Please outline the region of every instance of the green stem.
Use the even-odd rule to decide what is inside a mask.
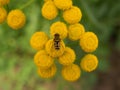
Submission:
[[[21,7],[19,8],[22,9],[23,9],[27,7],[32,4],[35,0],[31,0],[25,4]]]
[[[9,13],[10,9],[8,5],[7,3],[6,7]]]

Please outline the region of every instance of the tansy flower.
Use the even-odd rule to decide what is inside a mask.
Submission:
[[[63,41],[61,40],[60,39],[59,45],[59,49],[60,50],[56,49],[55,45],[55,41],[52,39],[51,39],[46,43],[45,48],[46,52],[52,57],[60,57],[62,54],[63,56],[63,54],[65,50],[65,45]]]
[[[50,78],[54,76],[56,72],[57,69],[54,63],[50,68],[46,69],[41,69],[40,67],[38,70],[38,74],[41,76],[39,77],[46,78]]]
[[[65,80],[73,82],[74,81],[78,80],[81,74],[81,70],[80,70],[79,66],[78,66],[74,64],[70,64],[72,65],[64,66],[63,65],[62,71],[62,75]]]
[[[72,6],[70,9],[64,11],[63,13],[63,17],[66,22],[70,24],[74,24],[79,22],[81,20],[82,16],[81,10],[77,7],[76,6]]]
[[[0,7],[0,24],[4,22],[7,16],[7,12],[4,8]]]
[[[62,16],[64,20],[66,23],[59,21],[58,21],[54,23],[50,26],[50,40],[49,37],[43,32],[37,32],[34,34],[33,35],[30,41],[31,46],[35,49],[40,51],[38,51],[35,55],[34,58],[34,62],[39,69],[38,70],[38,74],[43,78],[50,78],[54,76],[56,72],[56,68],[57,69],[54,62],[54,59],[58,59],[58,61],[63,67],[61,73],[63,78],[68,81],[72,82],[77,80],[79,79],[81,74],[81,70],[79,66],[75,64],[74,64],[76,57],[74,50],[69,47],[66,47],[64,41],[63,43],[63,39],[64,39],[68,36],[69,39],[73,41],[78,40],[80,40],[80,43],[79,43],[82,49],[83,50],[88,53],[91,52],[95,51],[98,46],[98,39],[96,35],[92,32],[85,32],[85,29],[83,25],[79,23],[82,17],[82,13],[80,9],[76,6],[73,6],[72,0],[44,0],[44,5],[43,5],[41,10],[42,16],[46,19],[51,20],[56,18],[58,14],[58,9],[62,10],[63,14]],[[98,60],[96,56],[92,54],[86,54],[82,59],[80,63],[81,68],[85,71],[88,72],[90,72],[96,69],[98,65]],[[68,27],[66,26],[69,25]]]
[[[8,4],[10,0],[0,0],[0,6],[2,6]]]
[[[60,10],[65,10],[70,8],[71,6],[72,8],[72,0],[53,0],[57,8],[62,9]]]
[[[69,39],[74,41],[75,40],[79,40],[81,37],[85,32],[84,26],[82,24],[76,23],[77,24],[70,25],[68,31],[68,35]]]
[[[98,46],[98,39],[96,35],[92,32],[87,32],[83,34],[80,40],[80,45],[82,49],[86,52],[91,52],[95,51]]]
[[[37,32],[35,33],[34,33],[30,41],[30,45],[33,46],[31,47],[37,50],[39,50],[43,49],[45,45],[48,40],[48,36],[43,32]]]
[[[68,65],[72,64],[75,60],[76,56],[74,50],[70,49],[72,48],[66,47],[64,52],[62,56],[58,57],[60,58],[58,59],[60,64],[64,65]]]
[[[34,58],[34,61],[36,65],[42,69],[46,69],[52,66],[53,62],[54,62],[53,58],[48,55],[45,50],[41,50],[37,52]]]
[[[55,34],[59,34],[61,39],[63,39],[67,37],[68,32],[66,24],[62,22],[58,21],[58,22],[53,23],[50,28],[50,32],[52,37],[54,37]]]
[[[21,10],[18,9],[10,11],[7,18],[7,22],[10,27],[16,30],[22,28],[24,25],[26,21],[26,18],[24,14]]]
[[[80,65],[83,70],[87,72],[90,72],[96,69],[98,65],[98,60],[96,56],[92,54],[87,54],[89,55],[85,55],[82,59]]]
[[[48,0],[50,1],[45,2],[43,6],[42,7],[42,16],[47,19],[50,20],[54,19],[54,17],[55,19],[58,14],[58,11],[53,2],[54,1]]]

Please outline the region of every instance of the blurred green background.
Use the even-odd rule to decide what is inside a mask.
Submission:
[[[0,25],[0,90],[120,90],[120,36],[120,0],[73,0],[74,4],[75,5],[81,8],[82,14],[83,12],[83,17],[81,22],[85,27],[86,31],[91,31],[97,34],[99,39],[99,45],[98,49],[94,52],[98,57],[99,61],[99,65],[96,71],[95,71],[91,73],[86,73],[82,71],[81,77],[77,82],[71,83],[66,81],[62,78],[60,74],[61,66],[57,65],[58,70],[56,75],[54,78],[50,79],[43,79],[39,77],[37,73],[37,69],[33,61],[34,54],[37,52],[31,48],[29,44],[29,41],[33,33],[37,31],[45,31],[48,35],[49,33],[49,28],[52,23],[61,19],[61,18],[58,17],[54,20],[50,21],[46,20],[41,16],[41,12],[40,11],[43,4],[43,0],[9,0],[11,1],[8,7],[4,7],[9,11],[18,8],[24,8],[21,10],[23,10],[27,17],[27,22],[25,26],[21,30],[17,31],[13,30],[8,26],[6,22]],[[72,42],[68,40],[65,40],[66,44],[67,45],[74,49],[77,55],[77,58],[75,63],[79,65],[80,60],[83,55],[85,54],[78,45],[78,41],[76,42]]]

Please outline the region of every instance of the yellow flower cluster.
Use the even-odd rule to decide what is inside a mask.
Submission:
[[[4,7],[3,9],[3,5],[5,5],[9,3],[9,0],[0,0],[0,24],[3,23],[7,18],[7,23],[12,29],[17,30],[23,27],[26,21],[26,18],[24,14],[21,10],[17,9],[13,10],[11,10],[8,14],[7,16],[7,11],[6,11]]]
[[[71,48],[65,45],[64,40],[64,39],[68,38],[73,41],[79,40],[79,44],[81,48],[84,52],[89,53],[93,52],[97,49],[98,45],[98,40],[97,35],[92,32],[86,32],[84,26],[80,23],[79,23],[82,17],[82,15],[81,11],[77,6],[73,6],[73,4],[72,0],[44,0],[44,3],[42,7],[42,12],[41,10],[42,16],[46,19],[51,20],[56,18],[58,14],[58,10],[62,10],[62,16],[65,22],[57,21],[51,24],[50,29],[50,37],[48,36],[43,32],[36,32],[31,38],[30,43],[32,48],[39,51],[34,55],[34,62],[38,68],[38,74],[43,78],[50,78],[54,76],[56,72],[57,68],[54,62],[55,62],[54,58],[55,59],[62,65],[62,69],[61,72],[62,76],[65,80],[73,82],[79,79],[81,74],[81,68],[82,69],[87,72],[91,72],[95,70],[96,69],[98,65],[98,60],[96,55],[90,54],[85,55],[80,61],[80,65],[79,66],[74,63],[76,59],[76,55],[74,50]]]
[[[72,0],[43,0],[45,1],[42,7],[42,8],[41,12],[43,17],[46,19],[51,20],[56,18],[58,14],[58,10],[62,10],[63,12],[63,17],[66,22],[70,24],[78,23],[81,19],[82,18],[82,14],[80,9],[78,7],[74,6],[73,7],[73,3]]]
[[[80,76],[80,70],[79,66],[75,65],[74,62],[76,58],[76,54],[75,54],[74,50],[68,47],[66,47],[62,39],[58,42],[59,44],[59,46],[55,46],[58,45],[56,40],[54,40],[58,38],[55,36],[52,37],[52,39],[48,39],[50,38],[43,32],[36,32],[31,38],[30,43],[32,47],[33,48],[39,51],[35,54],[34,58],[34,62],[35,64],[38,68],[38,74],[43,78],[49,78],[54,76],[56,72],[56,67],[54,61],[55,58],[57,58],[59,63],[64,66],[63,67],[63,68],[61,72],[62,76],[67,80],[70,81],[76,81]],[[66,77],[67,77],[68,74],[70,77],[71,78],[65,78]],[[74,72],[76,73],[72,74],[70,73]],[[60,31],[56,32],[56,33],[60,33],[58,32]],[[69,69],[71,66],[71,70]],[[59,28],[59,25],[58,26]]]
[[[73,6],[72,0],[45,0],[45,3],[42,8],[42,13],[45,18],[47,14],[49,16],[51,17],[52,16],[54,17],[48,20],[51,20],[55,18],[57,14],[52,14],[55,12],[56,12],[57,8],[61,10],[63,10],[63,17],[65,21],[69,24],[70,24],[67,29],[67,25],[64,23],[59,21],[52,24],[50,28],[50,33],[53,38],[56,33],[59,34],[61,39],[65,39],[68,36],[69,39],[73,41],[78,40],[80,40],[80,45],[82,49],[86,52],[92,52],[96,50],[98,46],[98,39],[96,35],[92,32],[85,32],[85,29],[83,25],[78,22],[81,20],[82,16],[81,10],[76,6]],[[56,8],[56,10],[51,9],[50,5],[51,6],[55,6],[53,7]],[[46,15],[44,14],[45,12],[46,14]],[[48,13],[49,11],[49,15]],[[49,5],[46,5],[47,4]]]
[[[43,78],[50,78],[54,76],[56,72],[56,67],[54,63],[54,58],[52,57],[48,54],[47,53],[46,49],[45,51],[45,46],[48,41],[49,41],[49,37],[45,34],[47,33],[41,32],[36,32],[36,34],[35,32],[31,38],[30,43],[30,44],[32,48],[38,51],[35,55],[34,58],[34,62],[35,64],[38,68],[38,74]]]

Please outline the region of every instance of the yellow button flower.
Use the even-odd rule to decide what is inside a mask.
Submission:
[[[0,24],[4,22],[7,16],[7,12],[4,8],[0,7]]]
[[[72,6],[72,0],[53,0],[57,8],[62,9],[60,10],[65,10],[71,8]]]
[[[98,60],[96,56],[92,54],[87,54],[89,55],[84,56],[81,61],[80,65],[83,70],[87,72],[90,72],[96,69],[98,65]]]
[[[37,52],[34,58],[34,61],[37,66],[43,69],[47,69],[47,68],[51,67],[54,61],[53,58],[48,55],[45,50],[41,50]]]
[[[21,10],[18,9],[10,11],[7,18],[7,22],[10,27],[16,30],[22,28],[24,25],[26,21],[26,18],[24,14]]]
[[[44,48],[46,43],[48,40],[48,36],[43,32],[37,32],[35,33],[34,33],[30,41],[30,43],[32,47],[33,48],[37,50],[40,50]]]
[[[55,74],[57,69],[54,63],[50,68],[46,69],[41,69],[40,67],[38,70],[38,74],[41,76],[39,77],[46,78],[52,78]]]
[[[68,35],[69,39],[74,41],[80,39],[81,37],[85,32],[84,26],[78,23],[75,23],[77,24],[70,25],[68,31]]]
[[[45,2],[42,8],[42,16],[47,19],[50,20],[54,19],[54,17],[55,19],[58,14],[58,11],[53,2],[53,1],[48,0],[50,1]]]
[[[67,37],[68,32],[66,24],[62,22],[58,21],[58,22],[53,23],[50,28],[50,32],[52,37],[53,37],[53,39],[55,34],[59,34],[61,39],[63,39]]]
[[[2,6],[8,4],[10,0],[0,0],[0,6]]]
[[[78,66],[74,64],[70,64],[72,65],[64,66],[62,69],[62,75],[65,80],[73,82],[74,81],[78,80],[81,74],[81,70],[80,70],[79,66]]]
[[[63,65],[68,65],[72,64],[75,60],[76,56],[74,50],[68,47],[67,48],[66,46],[65,51],[63,55],[59,57],[59,63]]]
[[[45,49],[50,56],[53,57],[58,57],[62,55],[64,53],[65,49],[65,45],[63,41],[61,40],[59,43],[59,49],[56,49],[55,42],[52,38],[51,40],[49,40],[46,44]]]
[[[98,39],[96,35],[92,32],[86,32],[86,33],[82,35],[80,42],[80,45],[82,49],[86,52],[91,52],[95,51],[98,46]]]
[[[74,24],[79,22],[81,20],[82,16],[82,15],[81,11],[78,7],[74,6],[73,7],[69,9],[64,11],[63,13],[63,17],[66,22],[70,24]]]

